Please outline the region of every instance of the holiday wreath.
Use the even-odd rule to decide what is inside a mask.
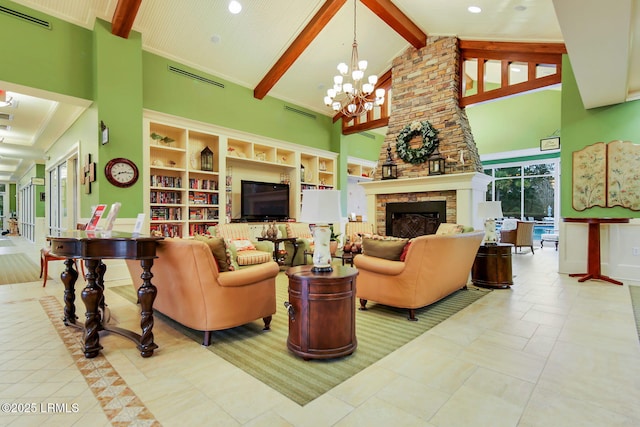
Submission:
[[[396,150],[400,158],[406,162],[413,164],[417,164],[424,163],[439,144],[438,131],[427,121],[419,122],[415,121],[404,127],[397,137],[396,142]],[[409,141],[419,134],[422,136],[422,145],[418,148],[410,148]]]

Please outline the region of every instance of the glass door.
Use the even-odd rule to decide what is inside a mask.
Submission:
[[[3,232],[8,229],[8,219],[9,213],[8,215],[9,210],[8,206],[9,198],[7,193],[6,195],[8,189],[8,185],[0,183],[0,228]]]
[[[77,220],[78,192],[77,180],[75,179],[77,167],[77,157],[74,155],[53,167],[49,171],[49,191],[48,204],[49,216],[48,234],[54,234],[60,231],[71,229],[75,229]]]

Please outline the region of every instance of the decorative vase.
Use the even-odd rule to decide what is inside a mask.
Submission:
[[[267,225],[265,224],[263,224],[262,232],[261,233],[261,237],[263,238],[267,237]]]
[[[277,237],[277,230],[274,222],[269,227],[267,231],[267,237],[271,239],[273,239]]]

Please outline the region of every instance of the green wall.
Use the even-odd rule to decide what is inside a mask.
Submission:
[[[140,196],[143,190],[142,178],[133,186],[126,188],[115,187],[108,182],[104,173],[104,168],[108,161],[114,158],[126,158],[138,165],[142,165],[143,153],[143,87],[142,43],[140,33],[132,31],[127,39],[111,34],[111,24],[101,20],[96,20],[94,31],[94,99],[99,111],[93,130],[96,140],[93,150],[97,164],[97,182],[96,189],[99,195],[99,203],[110,206],[115,202],[121,202],[120,217],[132,218],[143,211],[143,198]],[[109,142],[103,146],[100,142],[100,120],[109,128]]]
[[[92,35],[90,31],[77,26],[6,0],[0,0],[0,5],[51,22],[51,30],[5,14],[0,14],[0,45],[0,80],[6,81],[26,86],[86,99],[92,99],[92,76],[91,51]]]
[[[561,102],[562,94],[561,90],[547,89],[467,107],[466,111],[474,138],[480,155],[525,149],[538,148],[540,139],[550,136],[561,129]]]
[[[598,207],[589,208],[583,211],[575,211],[572,206],[572,153],[597,142],[603,142],[607,143],[613,140],[622,140],[640,144],[640,127],[638,123],[640,119],[640,101],[635,101],[609,106],[585,110],[578,89],[577,85],[568,56],[564,55],[562,69],[562,108],[561,172],[563,177],[561,184],[561,216],[566,217],[621,217],[636,218],[640,217],[640,213],[621,207],[604,208]]]
[[[335,151],[332,147],[332,123],[331,118],[282,101],[269,96],[262,100],[254,99],[252,90],[154,54],[143,51],[143,80],[144,108],[220,126],[243,131],[306,146]],[[169,65],[223,84],[223,88],[169,71]],[[286,105],[306,113],[302,114],[285,109]]]

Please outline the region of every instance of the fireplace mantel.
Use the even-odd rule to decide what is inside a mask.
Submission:
[[[456,212],[456,222],[465,225],[472,225],[477,229],[483,229],[483,218],[477,218],[476,212],[478,203],[486,200],[487,185],[491,182],[491,177],[478,172],[465,173],[387,180],[382,180],[359,183],[364,189],[367,200],[367,213],[370,220],[376,217],[376,194],[405,194],[409,193],[456,190],[457,207]]]

